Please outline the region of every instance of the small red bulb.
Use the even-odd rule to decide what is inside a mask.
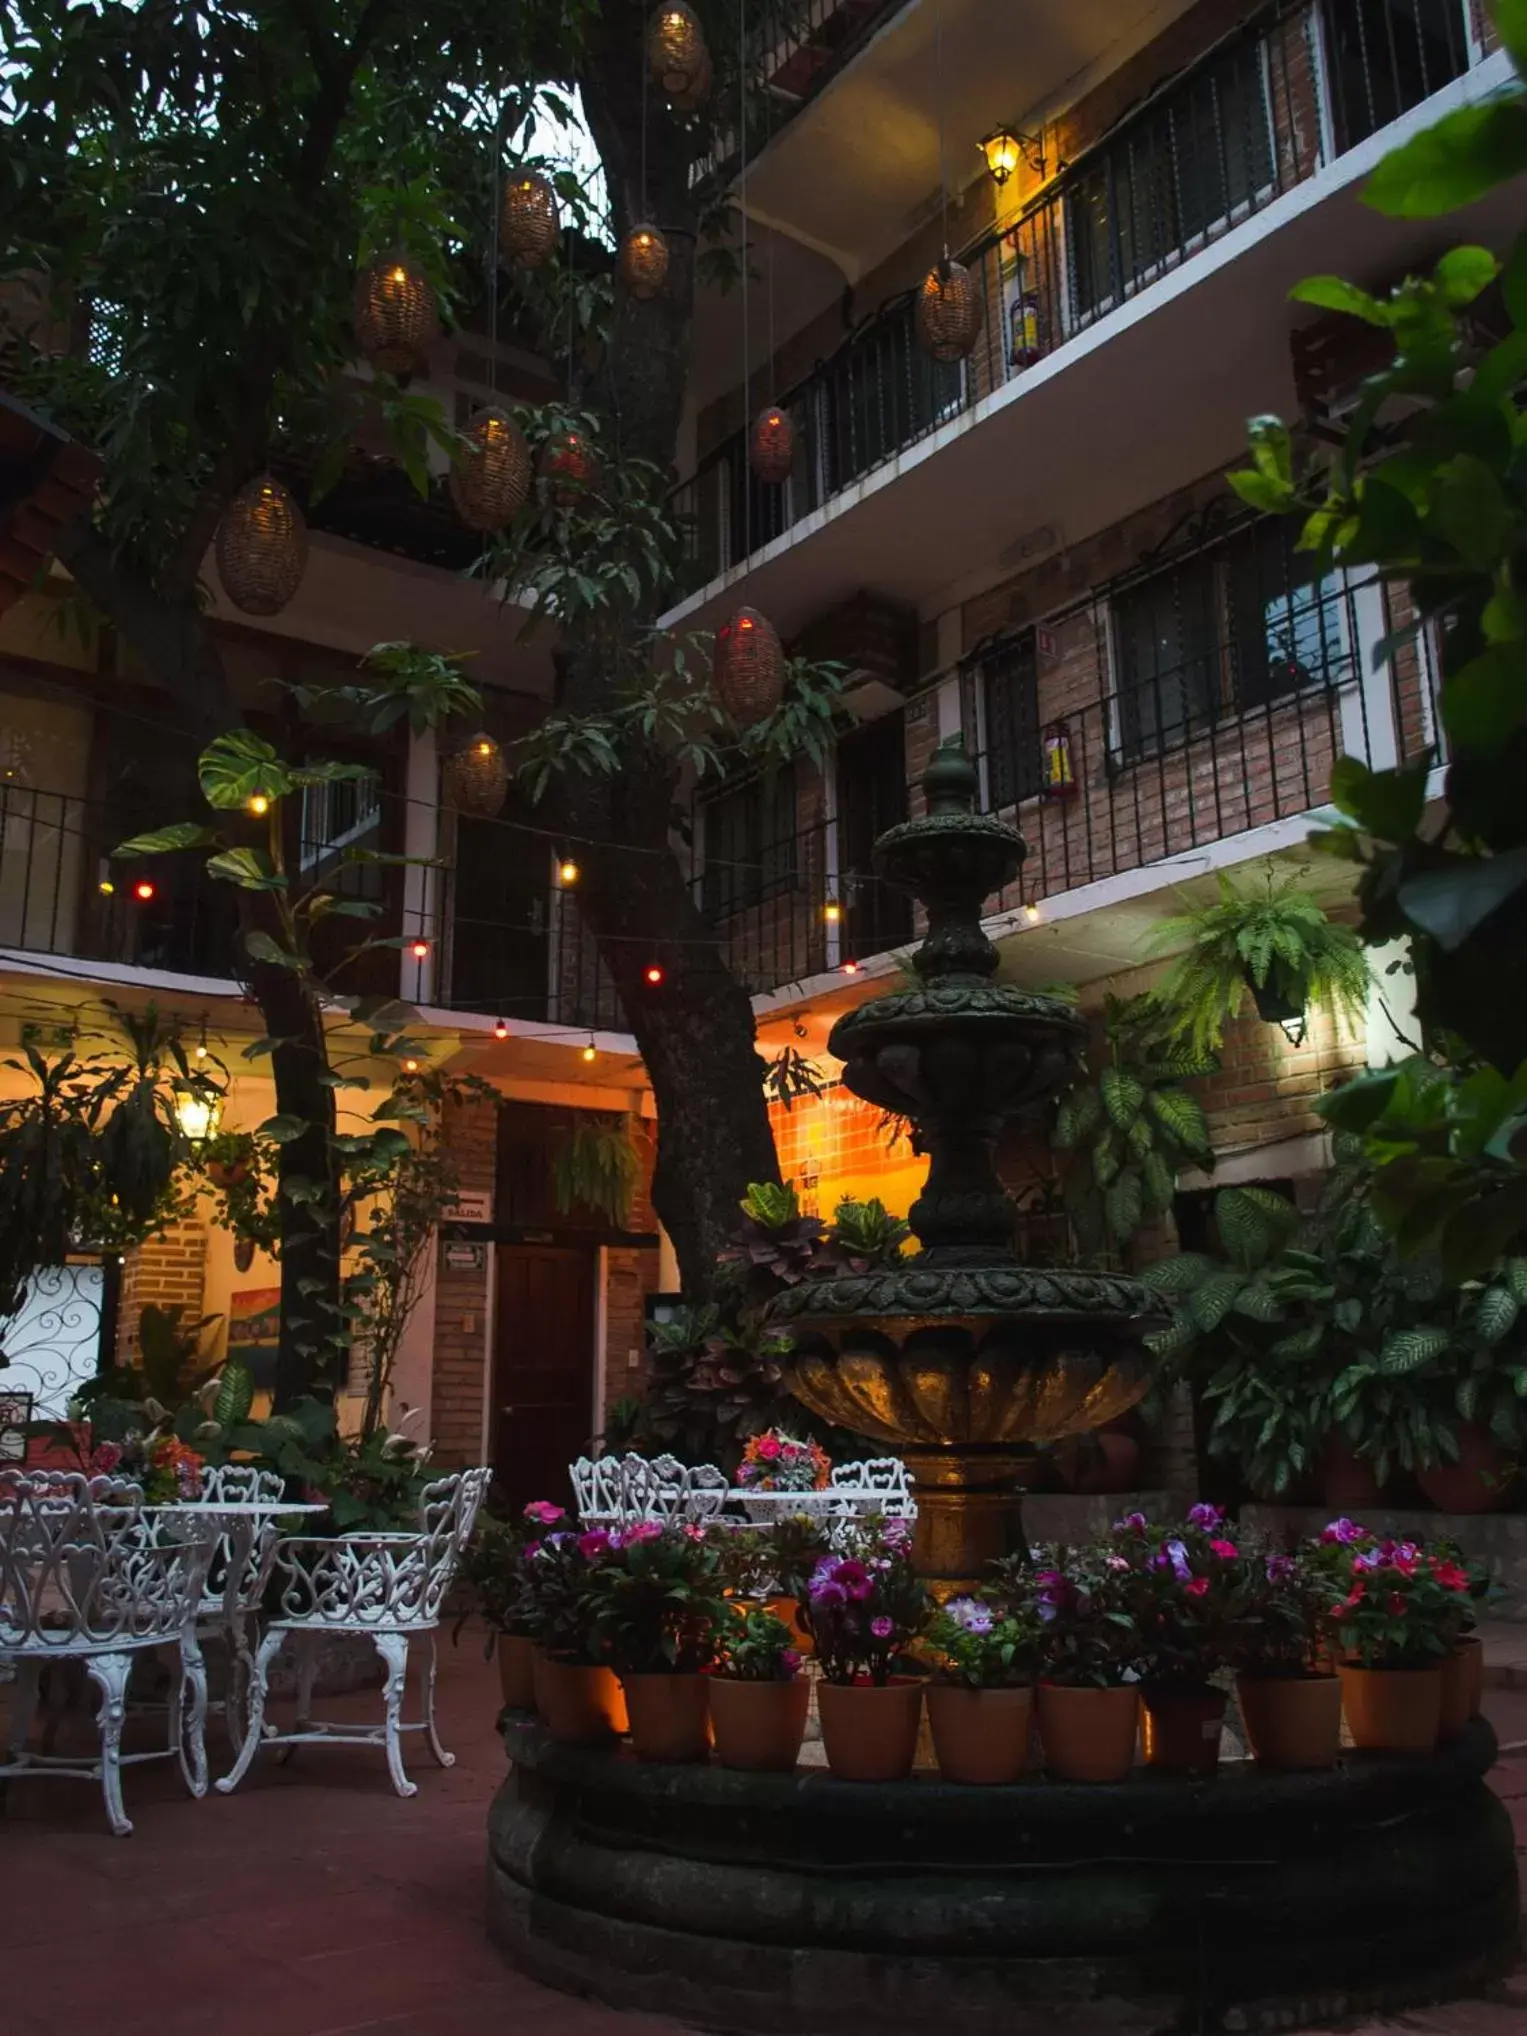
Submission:
[[[660,965],[652,964],[647,967],[644,972],[645,979],[648,984],[654,986],[660,985],[664,979],[664,970]]]
[[[421,960],[428,957],[429,951],[429,942],[421,938],[414,941],[411,947],[411,952],[416,959]]]
[[[850,959],[845,961],[842,965],[843,972],[851,975],[859,973],[859,964],[854,960]]]
[[[496,1023],[494,1029],[495,1037],[500,1040],[507,1038],[508,1034],[508,1028],[506,1022],[500,1018]]]
[[[152,901],[156,895],[156,887],[152,880],[146,879],[138,879],[133,886],[133,894],[138,901],[144,903]]]

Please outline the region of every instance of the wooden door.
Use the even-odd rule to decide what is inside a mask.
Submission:
[[[593,1414],[596,1253],[590,1248],[522,1244],[498,1246],[495,1332],[493,1463],[504,1500],[516,1508],[540,1497],[571,1505],[567,1464],[586,1452],[597,1424]]]
[[[913,929],[911,900],[873,875],[873,846],[880,834],[908,818],[904,718],[900,710],[868,723],[839,741],[837,776],[839,869],[844,908],[843,932],[845,957],[861,959],[909,941]]]

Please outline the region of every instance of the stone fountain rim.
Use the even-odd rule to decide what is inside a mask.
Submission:
[[[803,1281],[772,1298],[767,1311],[769,1321],[809,1326],[814,1318],[834,1325],[855,1316],[878,1327],[897,1320],[929,1327],[943,1319],[969,1327],[974,1317],[995,1327],[1014,1317],[1052,1322],[1059,1328],[1073,1322],[1116,1329],[1121,1335],[1139,1337],[1167,1324],[1170,1317],[1159,1296],[1142,1281],[1123,1274],[1070,1267],[1036,1268],[1014,1262],[934,1267],[916,1265]]]

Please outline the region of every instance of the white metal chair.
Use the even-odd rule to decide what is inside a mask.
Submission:
[[[839,1464],[831,1470],[827,1492],[834,1516],[839,1517],[876,1513],[887,1519],[917,1520],[918,1509],[913,1492],[913,1481],[902,1459],[892,1457]]]
[[[436,1633],[442,1607],[487,1488],[491,1470],[480,1466],[438,1480],[424,1488],[417,1531],[348,1534],[328,1539],[299,1536],[277,1538],[270,1554],[278,1601],[255,1656],[244,1738],[232,1770],[215,1784],[220,1792],[231,1792],[243,1778],[262,1745],[290,1748],[313,1743],[383,1745],[394,1787],[404,1797],[417,1791],[403,1769],[401,1734],[422,1730],[435,1760],[446,1767],[456,1758],[442,1747],[435,1723]],[[345,1633],[369,1636],[386,1668],[383,1723],[374,1726],[313,1720],[311,1716],[316,1644],[323,1636]],[[298,1655],[298,1714],[289,1732],[265,1731],[264,1718],[271,1662],[289,1636]],[[410,1641],[416,1634],[429,1637],[422,1718],[405,1721],[402,1716]]]
[[[620,1457],[581,1458],[568,1467],[579,1517],[586,1525],[614,1527],[645,1520],[703,1522],[720,1518],[729,1496],[726,1475],[714,1465],[685,1466],[669,1453],[650,1459],[629,1452]]]
[[[8,1757],[0,1769],[0,1780],[47,1772],[100,1781],[109,1823],[119,1837],[133,1830],[122,1805],[121,1767],[144,1760],[177,1757],[193,1797],[206,1792],[205,1720],[208,1686],[195,1628],[212,1553],[210,1538],[144,1516],[141,1489],[129,1480],[56,1471],[0,1474],[0,1660],[16,1665],[17,1682]],[[43,1667],[78,1661],[99,1692],[100,1757],[94,1762],[28,1750]],[[125,1754],[121,1750],[128,1681],[137,1656],[169,1643],[178,1648],[179,1670],[169,1706],[168,1743],[163,1749]]]

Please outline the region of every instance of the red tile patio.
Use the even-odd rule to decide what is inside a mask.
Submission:
[[[673,2036],[677,2025],[615,2012],[538,1987],[510,1971],[486,1941],[483,1927],[484,1809],[504,1770],[495,1730],[496,1680],[469,1637],[443,1651],[443,1736],[460,1758],[449,1772],[435,1769],[416,1738],[407,1749],[420,1794],[406,1802],[391,1794],[380,1754],[354,1748],[303,1750],[286,1769],[266,1757],[237,1796],[190,1802],[164,1767],[135,1770],[125,1781],[134,1837],[111,1839],[91,1785],[53,1781],[12,1786],[0,1827],[0,2030],[7,2036],[56,2036],[86,2029],[107,2036],[579,2036]],[[1527,1965],[1498,2001],[1416,2012],[1397,2026],[1418,2036],[1523,2036],[1527,2029]],[[1488,1704],[1506,1751],[1494,1778],[1527,1849],[1527,1690],[1492,1690]],[[213,1772],[228,1764],[214,1724]],[[375,1706],[374,1695],[333,1707]]]

